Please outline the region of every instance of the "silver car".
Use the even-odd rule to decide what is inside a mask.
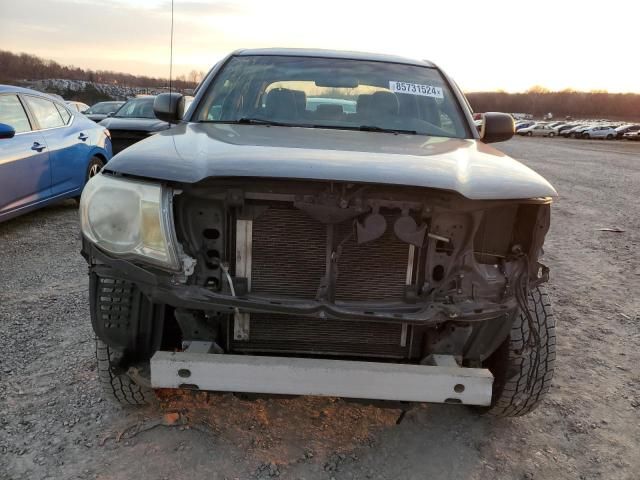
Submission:
[[[554,137],[557,133],[555,129],[551,127],[547,124],[534,124],[532,126],[518,130],[519,135],[533,136],[537,136]]]
[[[588,139],[593,138],[597,138],[610,140],[616,138],[617,134],[616,130],[609,126],[594,126],[585,130],[581,133],[580,138]]]
[[[82,102],[76,101],[64,101],[67,106],[75,111],[82,113],[89,109],[89,105],[86,104]]]

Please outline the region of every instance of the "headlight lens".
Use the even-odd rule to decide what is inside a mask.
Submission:
[[[126,257],[137,256],[157,265],[173,270],[179,270],[179,264],[172,216],[171,199],[171,191],[157,184],[120,179],[104,174],[100,174],[95,176],[88,182],[83,191],[80,204],[81,228],[84,235],[99,247],[108,252]]]

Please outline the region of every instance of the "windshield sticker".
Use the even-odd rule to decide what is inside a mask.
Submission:
[[[397,93],[425,96],[442,99],[444,98],[443,92],[443,88],[426,85],[411,83],[396,81],[389,81],[389,87],[392,92]]]

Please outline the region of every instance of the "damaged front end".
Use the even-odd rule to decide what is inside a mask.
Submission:
[[[546,281],[547,269],[537,261],[549,224],[549,198],[520,201],[471,201],[455,193],[375,185],[321,182],[246,180],[213,180],[182,188],[173,200],[176,235],[187,257],[196,260],[189,275],[171,275],[112,258],[94,249],[94,258],[100,259],[94,270],[99,275],[128,275],[152,301],[174,307],[180,342],[197,340],[212,341],[226,352],[284,353],[329,356],[389,358],[421,362],[433,354],[450,354],[479,364],[506,338],[512,316],[519,310],[517,289]]]
[[[537,261],[549,224],[550,198],[507,201],[470,200],[451,192],[370,184],[252,179],[225,179],[161,188],[170,194],[157,210],[170,220],[177,268],[164,268],[137,255],[114,255],[84,238],[83,252],[90,265],[92,323],[98,339],[123,354],[119,367],[123,373],[149,363],[156,372],[155,386],[179,386],[270,393],[335,394],[398,400],[457,401],[487,405],[492,395],[485,363],[508,337],[516,315],[526,312],[527,291],[548,279],[548,269]],[[351,383],[368,375],[392,385],[395,378],[405,387],[422,378],[426,382],[414,393],[388,391],[375,394]],[[256,381],[260,375],[277,380],[280,375],[301,375],[298,384]],[[436,370],[420,370],[413,373],[409,364],[433,365]],[[190,376],[193,369],[199,372],[191,381],[180,377],[182,369]],[[407,370],[381,364],[403,364]],[[147,231],[140,238],[157,238]],[[231,373],[239,369],[248,373],[244,376]],[[453,371],[450,366],[472,367]],[[311,356],[317,363],[304,363]],[[171,352],[184,352],[177,358]]]

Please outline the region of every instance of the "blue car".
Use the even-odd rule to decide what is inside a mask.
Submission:
[[[69,108],[64,102],[46,94],[23,88],[0,85],[0,222],[62,199],[79,197],[87,180],[99,172],[112,155],[110,135],[108,130]]]

